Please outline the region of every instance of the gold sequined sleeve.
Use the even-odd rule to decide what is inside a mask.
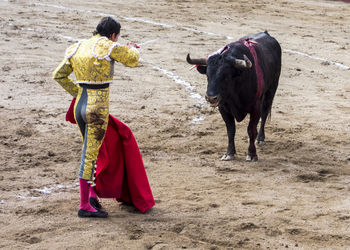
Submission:
[[[59,83],[66,91],[74,97],[76,97],[78,92],[78,88],[74,82],[74,81],[69,78],[68,76],[72,73],[73,69],[71,65],[67,59],[64,59],[59,65],[53,73],[53,79]]]
[[[114,47],[110,55],[111,58],[115,60],[124,64],[125,66],[134,67],[138,66],[139,62],[139,53],[137,49],[135,48],[129,48],[126,46],[117,46],[115,47]]]

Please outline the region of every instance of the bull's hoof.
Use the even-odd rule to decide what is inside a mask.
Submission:
[[[258,161],[258,157],[257,156],[253,156],[247,155],[246,160],[247,161],[253,162],[257,162]]]
[[[221,160],[224,161],[230,161],[234,160],[234,155],[228,155],[226,154],[222,156]]]
[[[260,146],[264,146],[265,145],[265,141],[260,140],[256,140],[255,143],[256,145]]]

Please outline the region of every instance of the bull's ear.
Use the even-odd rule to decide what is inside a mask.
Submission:
[[[202,66],[200,65],[196,67],[199,73],[204,74],[206,74],[207,70],[207,66]]]

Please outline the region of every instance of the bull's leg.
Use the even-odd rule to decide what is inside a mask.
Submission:
[[[265,124],[268,116],[271,110],[272,105],[274,97],[278,84],[278,77],[277,80],[272,85],[272,89],[271,87],[270,91],[267,91],[264,97],[264,99],[261,111],[261,122],[258,136],[257,137],[257,144],[260,145],[264,145],[265,143],[265,133],[264,128],[265,130]]]
[[[255,143],[255,139],[257,135],[257,125],[260,117],[259,114],[258,109],[257,109],[252,113],[250,115],[250,119],[247,131],[249,136],[249,143],[248,154],[246,158],[247,161],[257,161],[258,159],[258,157],[256,151]]]
[[[259,132],[257,137],[256,142],[259,145],[264,145],[265,143],[265,134],[264,130],[267,117],[268,117],[269,112],[269,108],[265,109],[267,108],[263,107],[260,126]]]
[[[228,138],[228,145],[226,155],[225,153],[221,159],[221,160],[225,161],[229,161],[234,159],[234,156],[236,153],[235,145],[234,140],[236,130],[235,125],[235,120],[233,115],[228,112],[224,110],[224,108],[219,106],[219,110],[224,121],[226,125],[227,132]]]

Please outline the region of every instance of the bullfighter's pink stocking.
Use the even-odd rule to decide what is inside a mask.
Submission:
[[[97,198],[98,200],[97,195],[95,191],[95,188],[91,186],[90,185],[90,190],[89,197],[93,198],[97,200]]]
[[[97,212],[97,210],[92,207],[89,202],[89,184],[87,180],[79,179],[80,187],[80,209],[83,210],[93,212]]]

